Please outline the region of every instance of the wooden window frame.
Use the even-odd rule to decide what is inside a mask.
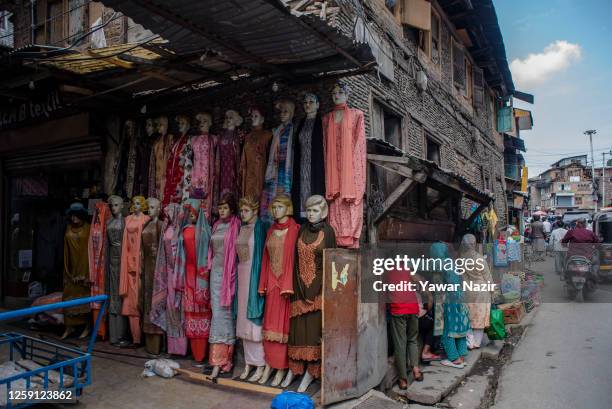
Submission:
[[[428,161],[428,142],[432,142],[438,146],[438,151],[439,161],[438,165],[442,167],[442,148],[443,144],[442,141],[433,134],[426,129],[423,129],[423,135],[424,147],[423,154],[424,152],[423,158]]]
[[[426,30],[418,29],[418,49],[421,54],[425,55],[432,64],[436,66],[441,66],[442,57],[441,42],[442,20],[438,12],[432,7],[431,12],[431,21],[436,20],[438,29],[437,36],[436,36],[438,47],[438,56],[437,61],[434,61],[432,56],[433,46],[433,24],[431,24],[432,30]]]
[[[408,151],[408,145],[407,147],[408,137],[406,133],[408,116],[400,113],[397,109],[395,109],[385,102],[382,96],[375,92],[371,92],[370,99],[370,111],[373,115],[375,111],[375,105],[379,106],[390,114],[398,118],[399,120],[399,144],[398,148],[405,151]],[[382,135],[377,136],[373,134],[374,122],[373,118],[370,118],[370,136],[380,138],[388,142],[386,139],[384,123],[384,118],[383,116],[382,129]]]

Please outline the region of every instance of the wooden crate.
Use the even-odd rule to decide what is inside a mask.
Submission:
[[[520,323],[522,319],[525,315],[525,308],[523,302],[513,302],[515,303],[502,304],[497,307],[503,312],[505,324],[516,324]]]

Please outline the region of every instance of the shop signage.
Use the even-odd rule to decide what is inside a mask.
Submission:
[[[55,90],[31,99],[25,102],[13,104],[4,109],[0,110],[0,130],[11,128],[26,122],[46,120],[50,118],[54,112],[61,108],[61,104],[59,91]]]

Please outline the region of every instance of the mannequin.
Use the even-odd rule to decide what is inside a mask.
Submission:
[[[239,203],[240,216],[243,223],[236,244],[236,248],[239,261],[237,274],[238,287],[237,291],[236,326],[236,336],[242,340],[246,365],[239,379],[247,379],[252,368],[256,367],[254,374],[249,378],[249,382],[255,382],[261,379],[265,365],[262,332],[262,323],[264,303],[264,297],[257,293],[261,270],[261,263],[268,225],[258,218],[259,202],[257,198],[250,196],[242,198]]]
[[[285,195],[278,195],[271,202],[271,213],[275,221],[267,233],[258,293],[265,296],[265,307],[262,329],[266,366],[259,383],[264,385],[268,380],[273,369],[277,370],[271,385],[278,386],[283,379],[288,366],[287,349],[287,344],[289,332],[290,302],[289,298],[293,292],[292,278],[294,265],[295,247],[299,229],[299,225],[290,217],[293,213],[292,203],[289,197]]]
[[[166,170],[168,159],[169,150],[174,145],[174,137],[168,134],[168,118],[165,116],[159,116],[156,121],[157,138],[153,144],[149,174],[151,179],[155,180],[155,188],[152,196],[163,199],[165,184]]]
[[[290,330],[288,343],[289,371],[281,386],[288,387],[291,383],[295,375],[304,375],[297,391],[304,393],[314,378],[320,378],[322,325],[322,294],[323,272],[323,249],[336,247],[335,234],[333,229],[327,222],[328,206],[324,196],[315,195],[308,198],[304,204],[307,211],[307,221],[300,229],[297,244],[297,259],[295,263],[293,279],[293,287],[294,293],[291,297],[291,311]]]
[[[122,244],[121,264],[119,293],[122,298],[122,315],[128,317],[133,343],[138,346],[141,341],[141,310],[142,308],[140,296],[141,284],[141,253],[142,231],[145,225],[151,218],[143,213],[148,210],[145,198],[141,196],[132,197],[131,215],[126,218]]]
[[[280,194],[290,195],[292,183],[293,157],[293,124],[292,122],[295,110],[295,105],[292,101],[286,100],[281,100],[278,104],[280,115],[281,124],[273,130],[273,136],[265,174],[264,189],[262,196],[261,218],[269,222],[271,218],[269,211],[269,206],[273,197]]]
[[[190,343],[193,356],[197,364],[201,363],[206,356],[207,347],[211,324],[209,279],[206,266],[210,236],[210,227],[199,201],[190,198],[183,208],[184,215],[186,221],[179,237],[176,265],[177,290],[181,292],[183,309],[185,316],[183,325]]]
[[[123,134],[120,161],[118,171],[118,177],[116,189],[119,193],[131,196],[133,191],[136,160],[136,153],[138,143],[136,133],[136,122],[130,119],[125,121],[122,132]]]
[[[106,241],[106,225],[111,213],[108,204],[102,201],[98,201],[95,206],[88,242],[88,256],[89,278],[91,285],[91,295],[93,296],[105,294]],[[102,319],[98,332],[98,334],[102,339],[106,339],[106,320]],[[100,303],[92,303],[93,323],[96,322],[101,305]]]
[[[202,200],[202,205],[206,212],[207,218],[210,219],[212,210],[213,200],[213,185],[212,181],[216,179],[214,170],[215,162],[215,152],[216,136],[210,134],[210,129],[212,125],[212,118],[211,114],[204,112],[200,112],[195,117],[197,123],[199,134],[191,138],[191,143],[193,154],[193,168],[191,178],[191,188],[190,197]]]
[[[143,295],[143,331],[145,335],[145,349],[149,354],[156,355],[160,354],[163,333],[160,328],[151,322],[150,317],[154,279],[155,268],[162,229],[162,223],[159,219],[160,209],[160,203],[158,199],[154,198],[147,198],[148,215],[150,219],[143,228],[142,233],[142,281],[143,287],[142,291]]]
[[[323,122],[325,153],[325,176],[326,198],[330,202],[329,215],[329,222],[336,232],[337,244],[342,247],[358,248],[363,222],[363,199],[365,191],[366,171],[366,147],[363,111],[347,107],[347,103],[349,92],[348,87],[342,83],[338,83],[333,87],[332,98],[335,106],[331,112],[325,115]]]
[[[241,131],[237,128],[242,125],[243,119],[237,111],[233,110],[226,111],[222,132],[218,140],[216,152],[216,166],[215,168],[217,200],[225,194],[230,193],[237,197],[238,191],[238,170],[240,163],[240,149],[242,136]]]
[[[152,146],[155,130],[152,118],[147,118],[144,123],[144,132],[140,134],[140,138],[138,138],[136,150],[136,162],[133,195],[145,195],[149,194],[149,170],[152,150]]]
[[[175,118],[178,126],[179,135],[171,146],[168,156],[166,170],[166,174],[163,201],[164,206],[171,202],[180,202],[182,198],[182,193],[179,193],[180,186],[183,179],[185,162],[183,157],[185,148],[188,143],[189,139],[188,133],[190,129],[190,120],[188,116],[184,115],[179,115]]]
[[[90,226],[86,221],[88,213],[81,203],[72,203],[66,213],[70,219],[64,238],[64,269],[63,276],[64,282],[63,301],[90,296],[90,287],[88,283],[89,276],[87,251]],[[65,339],[73,333],[77,325],[84,325],[85,327],[79,338],[86,338],[90,330],[89,305],[82,305],[64,310],[64,322],[67,328],[60,339]]]
[[[294,207],[297,211],[296,219],[302,224],[306,219],[305,201],[312,195],[325,195],[324,157],[322,120],[319,111],[319,99],[314,93],[308,93],[304,95],[303,106],[306,117],[302,120],[295,133],[294,150],[293,180],[291,193]]]
[[[235,326],[232,309],[234,300],[236,285],[236,242],[240,228],[240,219],[236,216],[237,208],[234,196],[230,194],[224,194],[218,204],[219,219],[213,226],[211,239],[208,251],[208,269],[210,273],[210,289],[212,316],[210,336],[209,340],[210,346],[210,353],[209,362],[213,367],[212,378],[217,377],[220,372],[229,373],[233,367],[232,359],[235,340]]]
[[[106,137],[105,140],[106,153],[104,163],[104,193],[111,195],[116,190],[122,153],[122,143],[121,120],[116,116],[110,116],[105,122]]]
[[[151,323],[161,328],[166,332],[167,340],[167,350],[169,354],[187,355],[187,339],[185,335],[183,324],[185,320],[180,293],[176,292],[177,275],[175,273],[175,264],[179,238],[184,218],[179,204],[172,203],[164,208],[164,220],[163,233],[160,243],[155,270],[155,278],[152,296],[150,319]]]
[[[242,197],[251,196],[259,200],[263,188],[267,159],[267,155],[270,142],[272,138],[272,132],[263,129],[265,119],[263,110],[258,107],[252,107],[249,111],[252,126],[250,134],[246,136],[241,158],[240,169],[240,188]]]

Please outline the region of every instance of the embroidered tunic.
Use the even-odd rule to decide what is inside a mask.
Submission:
[[[261,125],[253,128],[251,134],[246,137],[243,149],[240,166],[240,184],[242,197],[251,196],[260,199],[264,183],[266,169],[268,150],[272,136],[272,131],[264,130]]]
[[[213,182],[215,175],[214,169],[215,165],[215,136],[208,134],[203,134],[191,138],[191,145],[193,153],[193,167],[191,177],[191,192],[190,197],[196,199],[202,199],[202,205],[205,209],[208,218],[210,218],[213,204]]]

